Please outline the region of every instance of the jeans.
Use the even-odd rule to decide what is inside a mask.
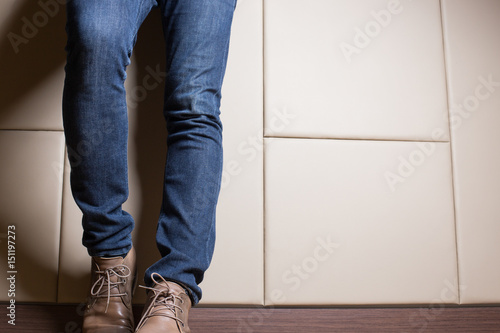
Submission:
[[[157,6],[161,12],[163,30],[166,47],[166,69],[164,104],[164,112],[168,135],[162,206],[157,227],[156,242],[162,258],[147,269],[144,279],[147,286],[152,286],[151,273],[156,272],[169,280],[180,283],[188,289],[195,305],[203,295],[198,285],[211,261],[215,242],[215,211],[220,188],[222,168],[222,125],[219,117],[220,111],[221,87],[225,71],[235,0],[71,0],[67,4],[67,59],[63,101],[63,122],[71,170],[71,187],[73,196],[83,215],[83,244],[91,256],[108,257],[125,255],[132,246],[131,233],[134,227],[134,220],[122,207],[128,196],[127,151],[128,120],[124,81],[139,27],[152,9]]]

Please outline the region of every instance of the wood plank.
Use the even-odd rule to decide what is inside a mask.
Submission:
[[[402,333],[420,332],[431,333],[451,332],[455,333],[488,332],[500,332],[500,307],[441,307],[437,306],[433,308],[425,307],[401,308],[235,308],[206,308],[198,307],[193,309],[190,318],[190,326],[193,332],[213,333],[217,332],[246,333],[268,333],[281,332],[292,333],[305,332],[312,333],[351,332],[361,333],[365,332]],[[60,305],[52,304],[16,304],[16,326],[7,324],[7,304],[3,302],[0,306],[0,332],[28,332],[81,333],[82,306],[75,304]],[[134,306],[134,312],[138,322],[142,310],[142,306]]]

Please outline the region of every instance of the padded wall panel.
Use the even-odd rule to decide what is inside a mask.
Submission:
[[[500,208],[498,204],[500,197],[500,131],[500,40],[497,35],[500,28],[500,2],[493,0],[467,1],[462,0],[452,1],[444,0],[443,9],[450,110],[450,122],[453,157],[457,219],[460,282],[463,286],[460,302],[464,304],[483,303],[500,303],[500,218]]]
[[[52,302],[56,301],[60,237],[61,208],[64,144],[62,132],[30,131],[9,131],[1,130],[0,135],[0,155],[2,159],[0,166],[0,261],[6,275],[11,276],[6,270],[15,270],[15,301]],[[5,278],[0,280],[0,289],[4,291],[0,297],[3,302],[9,299],[7,290],[11,289],[9,281]],[[15,254],[9,256],[15,256],[14,267],[8,266],[8,240],[15,242]],[[9,238],[8,226],[14,226],[15,239]]]
[[[266,139],[265,162],[265,231],[266,305],[329,305],[458,303],[457,270],[449,143],[428,143],[350,140],[284,139]]]
[[[383,139],[449,141],[446,108],[446,91],[439,0],[402,1],[372,0],[265,0],[264,4],[265,76],[265,132],[266,136],[289,137]],[[287,115],[287,126],[273,125],[277,112]],[[437,139],[432,136],[432,131],[437,128],[444,132]]]

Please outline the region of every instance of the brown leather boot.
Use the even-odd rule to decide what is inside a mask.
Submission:
[[[153,287],[143,287],[149,289],[148,298],[144,310],[142,314],[142,318],[137,327],[136,333],[189,333],[191,332],[188,326],[188,316],[191,305],[191,301],[184,288],[178,284],[170,281],[167,281],[157,273],[152,273],[151,278],[155,284]]]
[[[83,333],[127,333],[134,332],[134,325],[132,307],[131,302],[136,280],[136,255],[133,246],[125,257],[116,257],[110,258],[92,257],[91,286],[84,315],[83,324]]]

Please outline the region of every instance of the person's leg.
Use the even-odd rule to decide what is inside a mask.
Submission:
[[[160,285],[168,289],[166,282],[151,277],[156,273],[166,280],[179,283],[187,289],[195,305],[203,295],[198,284],[202,281],[205,270],[209,267],[213,252],[215,239],[215,211],[220,187],[222,167],[222,125],[219,118],[219,110],[221,95],[221,87],[225,71],[232,19],[236,0],[164,0],[161,4],[167,52],[167,72],[165,92],[165,112],[168,134],[168,149],[166,161],[163,203],[157,230],[157,244],[162,258],[146,270],[145,281],[148,286]],[[157,316],[146,321],[140,331],[148,332],[149,327],[157,325],[168,325],[169,318]],[[190,330],[179,327],[174,332],[187,332]],[[143,320],[149,316],[145,311]],[[154,293],[160,293],[161,286]]]
[[[147,14],[156,2],[152,0],[72,0],[67,3],[67,60],[63,102],[63,116],[66,141],[71,167],[71,185],[73,196],[83,215],[83,243],[91,256],[107,257],[126,254],[131,248],[131,234],[134,224],[132,217],[122,209],[122,204],[126,201],[128,194],[127,169],[127,144],[128,124],[124,82],[126,75],[125,70],[128,64],[138,29]]]
[[[128,196],[127,171],[127,139],[128,125],[124,83],[125,73],[139,26],[156,2],[152,0],[72,0],[67,2],[67,59],[63,103],[63,118],[67,146],[71,167],[71,185],[73,196],[83,215],[83,243],[92,257],[91,286],[83,321],[83,332],[134,332],[131,301],[135,276],[135,258],[130,235],[134,225],[132,217],[121,208]]]

